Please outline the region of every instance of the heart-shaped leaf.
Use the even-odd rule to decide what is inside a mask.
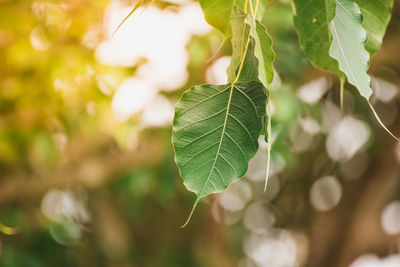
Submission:
[[[263,91],[263,86],[260,82],[254,81],[252,82],[240,82],[223,85],[200,85],[191,88],[183,94],[175,109],[175,116],[173,124],[173,133],[172,138],[175,151],[175,159],[187,190],[197,193],[198,200],[207,195],[225,190],[230,184],[244,175],[247,170],[249,160],[254,156],[258,149],[258,138],[262,130],[262,119],[265,114],[265,104],[267,98]]]

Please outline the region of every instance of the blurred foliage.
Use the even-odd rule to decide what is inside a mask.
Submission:
[[[291,5],[286,1],[269,1],[263,20],[274,41],[277,72],[281,75],[273,84],[273,137],[271,178],[267,193],[263,194],[263,178],[250,174],[240,182],[246,190],[232,188],[220,196],[211,196],[200,204],[188,228],[180,230],[195,197],[184,189],[174,162],[169,125],[146,127],[137,113],[124,122],[115,118],[112,108],[113,96],[125,79],[135,75],[142,62],[129,67],[108,65],[100,62],[95,53],[99,44],[107,38],[104,23],[104,12],[110,0],[56,0],[50,1],[0,0],[0,265],[6,267],[67,266],[265,266],[255,253],[260,250],[272,266],[347,266],[357,257],[366,253],[375,253],[381,257],[398,252],[399,233],[389,234],[381,226],[381,212],[389,202],[399,198],[399,162],[396,157],[396,144],[375,122],[366,105],[351,86],[346,87],[345,114],[361,122],[361,128],[370,131],[361,147],[348,159],[333,159],[328,150],[333,130],[337,122],[338,81],[328,74],[312,68],[301,52],[293,23]],[[400,13],[398,0],[382,50],[371,60],[371,74],[392,84],[396,89],[395,96],[386,102],[375,96],[376,108],[396,134],[400,130],[398,85],[400,69],[399,46]],[[218,32],[212,31],[204,35],[193,35],[187,45],[189,78],[180,89],[160,92],[174,104],[187,87],[205,82],[207,69],[221,56],[230,55],[231,49],[228,41],[216,57],[212,57],[223,39]],[[342,189],[340,204],[327,211],[320,211],[312,202],[310,193],[315,181],[324,176],[335,176]],[[296,242],[296,254],[275,254],[285,259],[295,258],[296,264],[280,265],[267,257],[271,251],[261,251],[269,244],[282,251],[289,251],[290,242]],[[319,81],[326,90],[316,102],[306,103],[301,97],[301,90],[312,87],[312,81]],[[334,143],[333,148],[351,147],[357,140],[351,133]],[[265,213],[260,225],[249,213],[254,204],[260,204]],[[154,5],[164,10],[177,10],[179,2],[155,1]],[[298,121],[309,117],[320,127],[314,134],[311,130]],[[262,247],[256,241],[266,235],[273,241]],[[261,150],[256,167],[262,171],[265,156]],[[359,169],[361,174],[349,177],[348,173]],[[231,206],[239,198],[242,208]],[[131,1],[120,1],[121,5],[132,6]],[[330,202],[322,197],[321,203]]]

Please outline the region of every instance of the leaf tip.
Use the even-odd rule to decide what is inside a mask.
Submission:
[[[201,199],[201,197],[197,197],[196,201],[194,203],[190,213],[186,221],[181,227],[181,228],[185,228],[189,223],[196,208],[198,204]]]
[[[144,0],[140,0],[134,7],[130,12],[123,20],[114,31],[112,34],[112,38],[115,34],[126,21],[139,7],[143,4]]]
[[[400,139],[393,134],[385,125],[382,121],[374,108],[370,102],[368,100],[368,103],[374,115],[378,122],[384,130],[390,134],[394,139],[400,142]]]

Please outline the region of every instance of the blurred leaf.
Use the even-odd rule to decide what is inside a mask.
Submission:
[[[6,267],[42,267],[46,266],[45,264],[41,262],[37,256],[24,252],[19,249],[15,249],[10,247],[11,248],[5,248],[0,259],[1,266]]]
[[[81,231],[77,225],[71,221],[67,220],[66,220],[61,223],[56,223],[52,224],[50,228],[50,232],[52,236],[56,242],[62,245],[66,245],[66,246],[75,244],[77,243],[81,236]]]
[[[244,0],[199,0],[201,6],[206,20],[209,24],[217,29],[224,34],[230,34],[228,30],[229,30],[231,16],[234,16],[235,10],[234,12],[235,7],[247,13],[247,8],[244,4],[248,2]],[[270,0],[266,1],[250,0],[252,5],[256,6],[258,1],[259,8],[256,15],[257,19],[261,19],[265,11],[266,7]]]
[[[382,0],[378,1],[374,0],[355,0],[361,10],[362,16],[362,25],[367,33],[367,40],[365,46],[367,51],[372,55],[377,52],[377,51],[381,45],[383,37],[386,31],[386,29],[391,17],[391,13],[393,5],[393,0]]]
[[[297,118],[300,111],[300,105],[299,100],[290,88],[283,86],[279,90],[273,91],[272,96],[274,107],[274,109],[279,111],[274,114],[273,119],[280,124],[285,125],[289,123]]]
[[[211,25],[216,28],[224,34],[228,31],[229,22],[230,20],[232,7],[234,0],[199,0],[199,1],[204,13],[206,21]]]
[[[53,143],[50,136],[45,134],[46,133],[40,133],[36,135],[32,141],[33,149],[33,155],[35,159],[39,159],[41,161],[48,163],[54,162],[57,158],[57,153]]]
[[[296,30],[293,19],[293,13],[292,8],[289,3],[276,2],[272,5],[269,5],[265,12],[262,23],[267,26],[269,35],[270,35],[273,41],[273,46],[275,54],[274,68],[278,74],[282,77],[296,81],[298,81],[304,69],[308,69],[310,67],[309,62],[306,58],[304,53],[298,43],[298,37],[296,33]]]
[[[135,171],[128,174],[122,178],[117,180],[113,187],[117,192],[117,194],[121,194],[121,196],[128,196],[134,200],[143,197],[150,192],[151,192],[152,184],[153,179],[151,170],[147,169],[140,169]]]

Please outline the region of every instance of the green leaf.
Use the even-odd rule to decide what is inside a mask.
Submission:
[[[328,26],[335,16],[335,8],[337,0],[293,0],[294,14],[294,22],[298,32],[302,49],[311,62],[317,67],[330,71],[340,76],[343,75],[339,70],[337,62],[329,56],[329,49],[332,39]],[[362,18],[363,16],[362,25],[368,36],[365,46],[366,50],[372,55],[379,49],[388,24],[391,16],[391,11],[393,4],[393,0],[355,0],[361,10]]]
[[[328,26],[334,17],[335,15],[335,0],[293,0],[294,8],[294,21],[300,40],[300,45],[303,51],[308,58],[315,66],[332,72],[340,76],[340,72],[337,62],[329,56],[329,50],[332,39]]]
[[[255,41],[254,50],[254,54],[257,59],[258,79],[261,81],[265,88],[268,88],[273,79],[274,71],[273,69],[274,53],[272,46],[272,39],[268,34],[264,26],[254,16],[247,15],[245,19],[246,24],[250,27],[250,35]],[[270,135],[271,137],[271,123],[269,105],[270,103],[268,102],[266,111],[266,115],[264,118],[264,135],[265,139],[268,144],[267,155],[268,153],[267,167],[265,183],[264,191],[266,190],[268,181],[269,173],[270,160],[271,142]]]
[[[231,43],[232,41],[232,52],[231,63],[227,70],[228,78],[228,82],[234,82],[235,80],[242,81],[251,81],[258,80],[258,61],[254,54],[254,48],[255,44],[254,39],[251,39],[246,52],[246,46],[249,36],[249,26],[245,22],[245,15],[241,8],[234,6],[232,12],[231,22],[232,34]],[[238,71],[242,62],[244,60],[242,70],[240,74],[239,78],[237,78]],[[247,55],[243,58],[244,53]]]
[[[223,85],[201,85],[193,87],[184,93],[176,106],[172,138],[175,151],[175,159],[187,189],[197,194],[198,200],[207,195],[225,190],[230,184],[244,175],[248,167],[248,161],[254,156],[258,149],[258,138],[262,130],[262,119],[265,114],[265,104],[267,98],[263,91],[263,86],[260,82],[255,81],[251,82],[240,82]]]
[[[202,9],[206,20],[210,25],[216,28],[224,34],[230,35],[229,29],[232,12],[234,6],[239,9],[243,11],[245,10],[245,3],[252,4],[250,5],[254,6],[258,5],[258,10],[256,15],[257,19],[261,20],[266,8],[266,6],[271,0],[264,1],[254,0],[199,0]]]
[[[255,40],[254,53],[255,56],[258,60],[258,75],[259,79],[263,84],[266,89],[273,80],[274,70],[273,71],[274,52],[272,46],[272,40],[262,23],[257,20],[249,15],[247,15],[245,20],[246,24],[250,26],[250,36]]]
[[[391,17],[391,12],[393,5],[393,0],[355,0],[361,10],[363,18],[362,25],[367,33],[367,41],[365,45],[367,51],[372,55],[377,52],[377,51],[381,45],[383,37],[386,31],[386,29]]]
[[[228,27],[230,22],[231,12],[234,0],[199,0],[202,9],[205,16],[205,20],[212,26],[216,28],[225,34],[228,30]]]
[[[368,100],[372,93],[372,89],[370,87],[370,77],[367,73],[367,69],[369,68],[369,61],[370,55],[365,49],[364,45],[367,37],[366,33],[361,24],[362,20],[362,16],[359,8],[353,0],[336,0],[336,14],[329,26],[333,38],[329,53],[330,56],[338,61],[339,65],[339,69],[345,73],[349,82],[357,88],[362,96]]]
[[[390,16],[393,0],[354,0],[317,0],[293,0],[294,20],[300,39],[301,46],[304,52],[311,62],[316,66],[334,73],[338,75],[341,83],[340,89],[341,111],[342,109],[344,84],[346,79],[357,88],[361,95],[368,101],[372,93],[370,86],[370,78],[367,72],[369,65],[370,55],[374,54],[381,44]],[[369,104],[376,118],[382,127],[394,137],[398,140],[387,128],[382,122],[370,103]],[[360,4],[362,10],[357,6],[356,2]]]
[[[381,126],[393,137],[399,141],[399,139],[385,126],[369,101],[369,98],[372,94],[372,90],[370,86],[370,77],[367,73],[369,66],[370,55],[364,46],[367,38],[367,34],[361,24],[363,20],[360,9],[356,3],[352,0],[336,0],[336,14],[329,27],[332,33],[333,39],[329,52],[331,57],[335,58],[339,63],[339,67],[346,75],[349,82],[357,88],[359,92],[368,102],[374,115]],[[343,85],[343,81],[341,81],[341,88]]]

